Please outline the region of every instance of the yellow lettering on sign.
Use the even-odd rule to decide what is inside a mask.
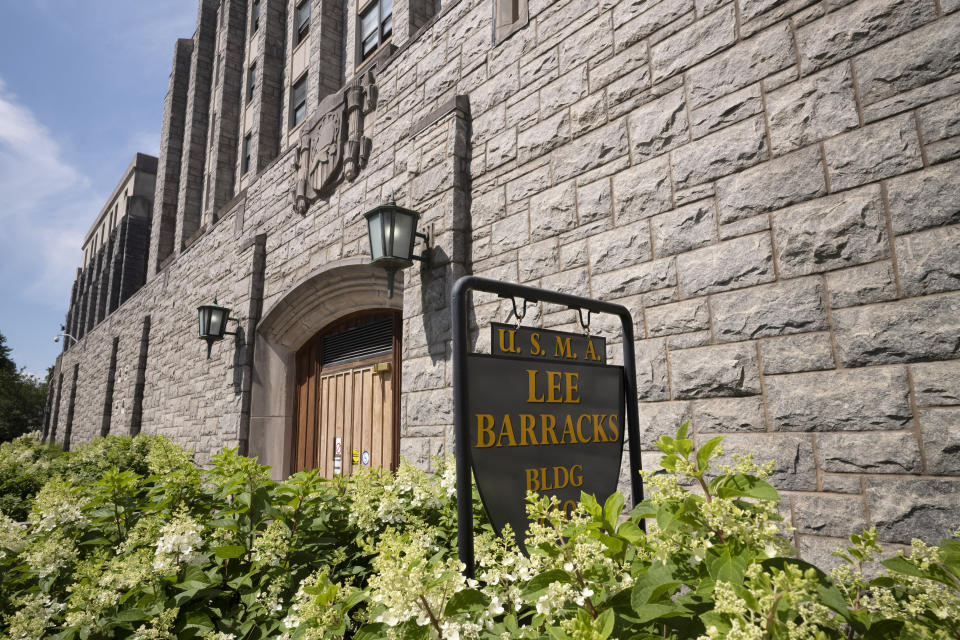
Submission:
[[[545,353],[540,345],[540,334],[536,332],[532,332],[530,337],[531,351],[531,355],[537,356]]]
[[[536,492],[563,489],[569,486],[580,487],[583,483],[583,470],[582,465],[577,464],[570,467],[561,466],[533,468],[524,469],[525,477],[525,488],[527,492]]]
[[[587,342],[586,351],[585,357],[590,359],[594,361],[600,361],[601,359],[596,353],[593,345],[593,341],[588,338]]]
[[[536,392],[536,378],[537,370],[526,370],[528,377],[528,396],[527,403],[540,403],[544,402],[543,395],[537,397]]]
[[[562,402],[559,393],[561,386],[561,372],[557,371],[546,371],[547,379],[547,403],[558,403]]]
[[[494,417],[489,414],[476,414],[477,424],[477,448],[484,448],[493,446],[495,441],[495,436],[493,431],[494,423]]]
[[[568,372],[564,374],[565,378],[566,386],[565,403],[580,403],[580,398],[578,394],[575,398],[574,393],[579,391],[578,382],[579,384],[579,374]]]
[[[618,420],[619,416],[616,414],[609,414],[608,427],[612,430],[613,434],[610,440],[615,442],[619,437],[619,433],[620,435]]]
[[[503,440],[506,435],[508,442],[508,446],[517,446],[512,424],[509,414],[505,414],[502,423],[497,443],[498,448],[499,447],[503,446]]]
[[[546,414],[541,414],[541,436],[540,441],[542,445],[548,444],[547,439],[549,433],[550,444],[558,444],[558,441],[555,430],[557,425],[557,420],[554,415]]]
[[[538,444],[534,429],[535,429],[536,422],[535,417],[531,414],[520,414],[520,446],[526,446],[529,444],[534,445]]]
[[[578,441],[574,429],[573,421],[571,416],[567,414],[562,429],[562,433],[560,443],[563,444],[576,444]]]
[[[562,338],[561,336],[556,336],[556,340],[554,357],[563,357],[569,359],[577,359],[577,354],[573,351],[571,343],[571,337]]]
[[[521,353],[521,349],[515,346],[516,329],[510,329],[498,328],[499,344],[501,351],[513,353]]]
[[[607,442],[609,441],[603,428],[604,419],[607,418],[607,414],[592,414],[594,426],[594,442]]]

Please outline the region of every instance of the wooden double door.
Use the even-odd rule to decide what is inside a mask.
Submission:
[[[396,469],[399,457],[399,384],[400,320],[398,311],[381,311],[356,314],[343,319],[320,332],[298,351],[296,358],[295,432],[292,470],[319,469],[324,477],[349,474],[362,467]]]

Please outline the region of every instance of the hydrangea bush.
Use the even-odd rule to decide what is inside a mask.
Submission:
[[[15,639],[150,639],[247,640],[540,638],[589,640],[716,639],[960,639],[960,530],[936,547],[915,541],[911,551],[882,560],[875,530],[852,536],[849,548],[837,552],[844,565],[828,574],[794,557],[777,510],[778,493],[765,479],[771,468],[740,457],[732,467],[711,464],[722,451],[719,437],[695,450],[683,426],[675,437],[660,438],[663,470],[643,473],[649,498],[623,515],[624,497],[616,493],[602,504],[585,494],[576,509],[566,514],[554,498],[528,495],[529,526],[521,549],[510,531],[495,536],[473,496],[477,526],[475,578],[465,578],[456,553],[454,466],[449,460],[431,475],[403,463],[395,474],[368,472],[327,481],[314,472],[298,473],[281,484],[270,480],[267,468],[228,450],[215,457],[211,469],[197,468],[190,453],[160,437],[107,439],[58,457],[30,438],[0,447],[0,470],[19,460],[49,458],[46,483],[36,492],[25,515],[0,514],[0,637]]]

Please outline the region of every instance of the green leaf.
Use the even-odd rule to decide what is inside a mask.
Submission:
[[[634,521],[626,521],[621,524],[617,530],[617,534],[631,544],[639,546],[644,542],[645,536],[640,527]]]
[[[688,612],[685,608],[670,604],[664,604],[652,603],[633,608],[640,625],[660,618],[668,618],[686,615]]]
[[[557,569],[553,569],[540,574],[531,579],[524,587],[522,593],[522,597],[529,601],[535,600],[545,593],[550,584],[555,582],[568,583],[572,580],[567,572]]]
[[[719,436],[709,440],[698,449],[696,456],[698,471],[703,472],[708,466],[710,455],[723,439],[723,436]]]
[[[360,627],[360,628],[354,636],[354,640],[379,640],[387,636],[387,632],[388,626],[383,623],[368,623]]]
[[[485,610],[491,602],[490,598],[478,590],[474,589],[465,589],[454,594],[449,600],[444,610],[444,615],[449,616],[454,616],[461,613],[472,612],[477,612]]]
[[[863,636],[863,640],[901,640],[905,623],[900,620],[889,620],[882,620],[870,626]]]
[[[241,545],[223,545],[225,546],[216,547],[214,550],[216,557],[226,559],[233,559],[243,557],[246,553],[246,548]]]
[[[631,590],[631,607],[636,611],[647,604],[655,601],[671,590],[679,588],[683,583],[674,579],[671,570],[663,564],[656,563],[648,569],[635,574],[635,583]]]
[[[742,584],[743,574],[750,561],[744,554],[733,554],[728,545],[721,547],[716,547],[709,549],[705,557],[705,561],[709,575],[716,581],[722,581],[734,584]]]
[[[598,628],[601,640],[606,640],[613,632],[615,621],[614,611],[611,609],[607,609],[598,616],[595,623]]]
[[[551,626],[546,628],[548,635],[555,640],[571,640],[570,636],[565,633],[560,627],[555,627]]]
[[[580,501],[582,505],[588,513],[595,517],[601,516],[602,509],[594,496],[585,492],[581,492]]]
[[[617,521],[624,505],[625,501],[624,497],[618,490],[607,498],[603,507],[603,515],[605,524],[609,532],[615,532],[617,527]]]
[[[723,498],[746,497],[762,500],[779,501],[780,497],[776,489],[763,480],[756,477],[744,474],[735,474],[725,478],[716,488],[717,496]]]

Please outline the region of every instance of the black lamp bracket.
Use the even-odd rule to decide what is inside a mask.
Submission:
[[[227,316],[229,317],[226,318],[226,322],[233,321],[239,324],[241,320],[239,318],[235,318]],[[239,333],[235,331],[234,332],[226,331],[225,329],[224,334],[225,335],[236,335]]]
[[[429,251],[433,244],[434,236],[434,223],[429,223],[426,227],[426,233],[418,232],[420,231],[415,232],[415,236],[424,240],[425,250],[419,255],[411,255],[411,259],[419,261],[426,264],[429,264]]]

